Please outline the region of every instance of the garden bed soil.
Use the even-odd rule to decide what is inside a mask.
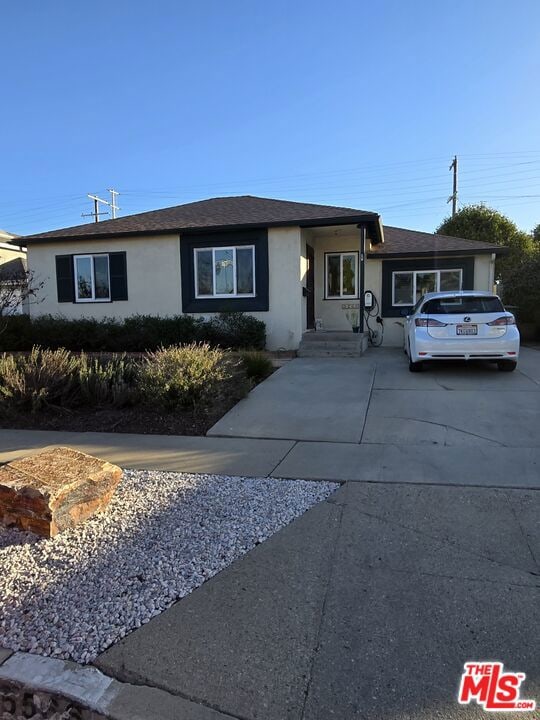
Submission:
[[[177,411],[169,413],[141,406],[121,409],[107,407],[101,408],[85,408],[70,410],[52,408],[48,410],[34,413],[24,412],[11,413],[0,418],[0,428],[70,431],[77,432],[109,432],[147,434],[203,436],[224,414],[236,404],[237,398],[230,402],[223,402],[220,406],[215,406],[205,412],[188,410]]]

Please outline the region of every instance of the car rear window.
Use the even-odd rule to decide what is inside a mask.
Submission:
[[[461,297],[435,298],[426,302],[421,311],[425,314],[437,315],[444,314],[456,314],[489,313],[504,312],[504,308],[499,298],[494,296],[463,296]]]

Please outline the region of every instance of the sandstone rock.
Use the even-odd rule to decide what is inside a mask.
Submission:
[[[0,522],[7,526],[14,526],[47,537],[53,536],[65,529],[73,527],[95,513],[105,508],[109,502],[122,476],[122,468],[66,446],[47,450],[32,456],[0,466]]]

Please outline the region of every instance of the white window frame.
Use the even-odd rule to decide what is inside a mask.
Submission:
[[[86,303],[111,302],[111,286],[110,263],[109,253],[93,253],[91,254],[78,254],[73,256],[74,288],[75,303]],[[91,284],[92,298],[79,298],[78,293],[77,268],[77,259],[91,259]],[[95,277],[94,258],[96,257],[106,257],[107,261],[108,283],[109,293],[107,298],[95,298]]]
[[[325,273],[324,282],[325,292],[324,297],[329,300],[352,299],[358,299],[359,263],[359,253],[356,251],[341,251],[339,252],[331,252],[325,253]],[[340,295],[330,295],[328,292],[328,257],[340,256]],[[343,272],[343,260],[345,256],[355,256],[355,286],[353,295],[343,293],[343,281],[344,277]]]
[[[397,307],[410,307],[416,305],[416,289],[417,285],[416,278],[418,274],[427,274],[432,273],[436,274],[436,288],[435,292],[440,292],[440,272],[459,272],[459,290],[462,290],[463,280],[463,268],[440,268],[438,269],[414,270],[400,270],[392,272],[392,306]],[[395,276],[402,274],[413,275],[412,303],[395,302]]]
[[[235,298],[251,298],[256,296],[255,251],[255,245],[241,245],[237,246],[222,246],[198,248],[194,248],[193,258],[194,268],[195,294],[195,299],[212,299]],[[216,251],[225,251],[228,250],[233,250],[233,293],[226,293],[200,294],[198,288],[197,255],[201,252],[212,252],[212,276],[213,288],[215,291],[216,285],[216,266],[215,255]],[[237,250],[251,250],[252,254],[253,288],[253,293],[237,293]]]

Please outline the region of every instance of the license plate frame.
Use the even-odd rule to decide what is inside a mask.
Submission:
[[[456,336],[478,336],[478,324],[456,324]]]

